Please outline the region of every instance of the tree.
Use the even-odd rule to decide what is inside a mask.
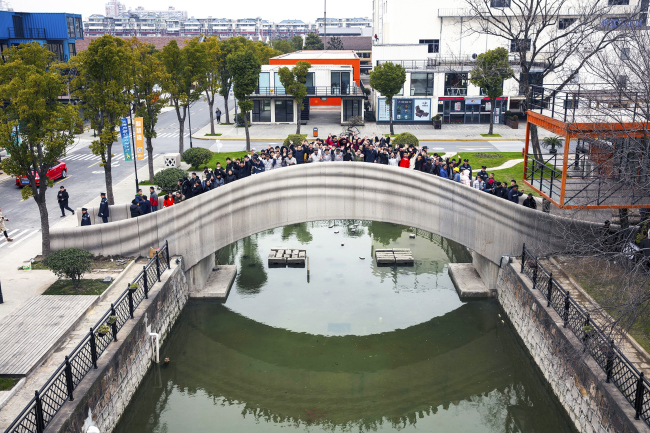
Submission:
[[[92,262],[93,254],[85,250],[78,248],[70,248],[57,251],[49,255],[42,263],[53,272],[59,278],[68,278],[73,281],[73,286],[76,290],[80,288],[81,279],[84,274],[92,270]]]
[[[272,48],[286,54],[294,51],[294,49],[291,43],[285,40],[276,40],[272,41]]]
[[[247,118],[248,112],[252,110],[253,106],[252,100],[248,96],[253,93],[257,87],[261,66],[259,61],[255,55],[250,49],[243,52],[239,52],[229,55],[227,59],[227,64],[234,83],[233,90],[234,94],[238,101],[238,104],[245,119],[244,123],[246,135],[246,150],[250,152],[250,139],[249,128]]]
[[[370,72],[370,86],[380,93],[386,98],[385,102],[389,109],[390,130],[390,134],[394,136],[392,101],[393,97],[399,93],[403,88],[406,78],[406,70],[400,65],[396,65],[391,62],[387,62],[377,66]]]
[[[153,162],[153,148],[152,139],[158,137],[155,129],[161,109],[167,102],[156,88],[163,81],[164,75],[162,65],[158,57],[154,55],[155,47],[151,44],[143,43],[134,38],[130,41],[133,58],[133,67],[134,73],[133,88],[135,115],[143,118],[143,134],[146,141],[146,148],[148,156],[149,183],[154,178]]]
[[[486,96],[487,95],[491,102],[489,135],[493,135],[494,111],[497,98],[503,96],[503,82],[507,79],[513,76],[514,72],[509,64],[508,53],[506,49],[502,47],[498,47],[477,56],[476,63],[470,74],[471,83],[484,90]]]
[[[162,50],[159,55],[165,73],[162,83],[162,90],[169,95],[169,100],[175,108],[179,125],[179,154],[184,152],[184,124],[190,104],[200,98],[202,90],[199,86],[194,87],[194,82],[201,73],[206,64],[206,53],[197,40],[190,41],[188,45],[181,50],[175,40],[171,40]]]
[[[293,51],[301,51],[303,48],[303,40],[302,36],[293,36],[290,41],[293,48]]]
[[[8,174],[16,176],[21,175],[29,178],[29,187],[22,190],[24,200],[32,195],[39,209],[42,234],[42,255],[47,256],[50,252],[49,222],[46,201],[46,191],[51,182],[47,177],[47,173],[65,153],[66,147],[74,142],[73,129],[79,119],[79,115],[74,105],[64,105],[59,102],[59,96],[65,92],[65,85],[57,65],[53,63],[54,54],[35,41],[14,47],[5,53],[5,62],[0,64],[0,92],[5,100],[10,102],[0,109],[3,120],[0,124],[0,146],[8,150],[12,157],[2,160],[2,169]],[[41,187],[35,186],[37,176]]]
[[[337,36],[333,36],[335,37],[330,37],[327,45],[327,49],[334,50],[342,50],[344,49],[342,40]]]
[[[309,33],[305,40],[304,47],[305,50],[323,50],[324,48],[324,44],[323,42],[317,34],[313,33]]]
[[[217,37],[209,37],[203,42],[206,54],[206,65],[203,69],[204,74],[200,79],[205,96],[209,106],[211,131],[211,134],[215,134],[214,123],[214,108],[215,96],[220,93],[221,85],[219,72],[222,68],[222,63],[224,60],[221,55],[221,47],[222,43]]]
[[[311,64],[305,61],[298,61],[292,69],[285,67],[280,68],[278,72],[280,76],[280,80],[285,89],[286,92],[294,97],[294,100],[298,108],[297,119],[297,127],[296,134],[300,134],[301,118],[301,112],[304,107],[304,99],[307,95],[306,78]]]
[[[98,134],[98,139],[94,140],[90,147],[93,154],[102,157],[100,166],[104,168],[107,198],[110,205],[114,205],[114,199],[112,183],[112,144],[117,141],[117,133],[122,118],[128,115],[133,96],[129,91],[132,87],[132,64],[133,58],[125,40],[109,35],[105,35],[92,41],[89,45],[87,50],[81,52],[70,61],[77,70],[79,75],[72,81],[76,89],[72,94],[81,100],[84,108],[84,116],[90,120],[91,126]]]
[[[609,26],[603,26],[603,19],[611,16],[612,8],[607,2],[574,2],[570,0],[466,0],[470,17],[467,21],[468,32],[485,37],[495,37],[500,39],[511,48],[510,51],[520,68],[520,76],[513,75],[519,85],[521,94],[526,96],[526,107],[530,106],[533,84],[542,84],[545,77],[554,73],[554,81],[560,89],[572,81],[585,64],[597,53],[603,50],[614,40],[618,39],[620,24]],[[536,159],[542,160],[536,125],[531,125],[531,141]],[[495,1],[504,7],[493,7]],[[572,18],[565,18],[569,10]],[[535,75],[530,74],[535,69]]]

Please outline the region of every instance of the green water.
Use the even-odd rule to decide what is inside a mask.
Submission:
[[[189,301],[161,350],[161,356],[172,359],[168,366],[154,366],[147,374],[115,431],[119,433],[247,432],[363,432],[367,431],[532,432],[572,432],[571,423],[507,323],[502,322],[500,306],[493,300],[460,302],[448,276],[447,263],[470,261],[464,248],[436,235],[418,231],[415,240],[408,237],[414,229],[386,223],[360,222],[353,233],[350,221],[302,223],[253,235],[219,252],[218,261],[238,265],[238,275],[226,304],[206,301]],[[264,261],[272,247],[305,248],[310,259],[309,281],[306,268],[269,268]],[[411,248],[417,264],[410,268],[376,267],[372,258],[375,247]]]

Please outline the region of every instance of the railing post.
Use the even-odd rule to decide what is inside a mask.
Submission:
[[[145,299],[148,299],[148,293],[149,289],[148,284],[148,275],[147,271],[146,266],[143,266],[143,273],[144,291],[144,295]]]
[[[538,275],[538,267],[536,263],[533,269],[533,276],[532,281],[533,279],[533,285],[532,289],[535,290],[536,288],[537,281]]]
[[[587,312],[586,317],[582,327],[585,327],[590,326],[590,314],[588,313]],[[586,344],[588,340],[589,336],[589,334],[585,331],[583,329],[584,334],[585,334],[583,338],[583,344]]]
[[[128,294],[127,292],[129,307],[129,311],[131,319],[135,318],[134,317],[134,311],[133,298],[132,293],[133,295],[133,290],[132,290],[129,285]]]
[[[644,378],[644,374],[645,373],[641,372],[638,380],[637,385],[635,401],[634,408],[635,406],[635,415],[634,419],[639,421],[641,412],[643,408],[644,391],[643,386]]]
[[[522,250],[522,255],[521,268],[520,273],[523,273],[524,271],[526,250],[525,247],[525,243],[523,243]]]
[[[166,254],[167,268],[170,269],[170,256],[168,244],[168,240],[167,239],[165,244]]]
[[[74,400],[73,393],[74,387],[73,382],[72,369],[69,361],[69,357],[65,355],[65,366],[66,384],[69,400],[69,401],[73,401]]]
[[[93,328],[91,326],[90,331],[91,355],[91,359],[93,364],[93,368],[97,370],[97,355],[96,342],[95,335],[93,331]]]
[[[161,282],[161,275],[160,266],[159,255],[157,251],[156,254],[156,264],[157,276],[158,282]]]
[[[118,328],[117,330],[117,317],[113,303],[111,303],[111,315],[115,317],[116,319],[113,323],[111,323],[112,332],[114,341],[116,342],[118,341],[117,336]]]
[[[570,294],[568,290],[567,289],[566,294],[564,306],[563,319],[564,320],[563,327],[567,328],[566,327],[568,322],[569,315],[570,301]]]
[[[547,307],[550,307],[551,305],[552,293],[553,279],[553,275],[551,272],[549,275],[549,278],[547,290]]]
[[[605,368],[606,374],[606,383],[610,382],[613,370],[614,356],[614,344],[613,340],[610,340],[610,342],[609,347],[607,352],[606,369]]]
[[[35,391],[35,413],[36,433],[43,433],[44,429],[45,429],[45,425],[42,406],[41,399],[39,393],[39,391]]]

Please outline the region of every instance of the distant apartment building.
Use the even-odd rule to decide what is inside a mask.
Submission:
[[[126,5],[123,4],[116,0],[111,0],[105,4],[105,16],[110,17],[115,17],[121,14],[126,12]]]

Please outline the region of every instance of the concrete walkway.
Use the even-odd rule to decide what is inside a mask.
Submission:
[[[510,168],[513,167],[518,164],[524,162],[524,159],[514,159],[508,161],[497,167],[489,168],[485,169],[488,171],[492,171]]]

